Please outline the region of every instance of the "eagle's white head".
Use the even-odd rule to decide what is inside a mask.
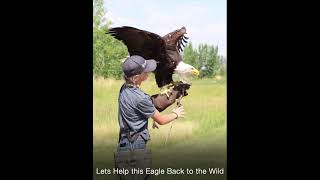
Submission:
[[[197,76],[199,75],[199,71],[197,69],[190,65],[185,63],[182,61],[181,60],[174,71],[174,73],[178,75],[180,78],[180,79],[183,83],[187,83],[189,84],[191,83],[189,78],[192,76]]]

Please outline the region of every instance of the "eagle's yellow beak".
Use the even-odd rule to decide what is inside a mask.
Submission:
[[[191,72],[193,74],[191,75],[198,76],[199,75],[199,71],[197,69],[193,68]]]

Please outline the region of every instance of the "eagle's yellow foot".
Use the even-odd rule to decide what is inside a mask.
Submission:
[[[171,93],[171,89],[167,87],[163,87],[162,89],[161,87],[160,94],[166,94],[169,99],[169,93]]]
[[[166,94],[169,99],[169,97],[171,95],[168,95],[172,92],[170,91],[174,88],[175,84],[173,83],[171,83],[165,86],[160,89],[160,94]]]

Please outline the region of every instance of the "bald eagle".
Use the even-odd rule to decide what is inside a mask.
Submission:
[[[182,82],[183,83],[190,83],[187,78],[193,75],[198,77],[199,71],[191,65],[184,63],[182,58],[180,54],[183,50],[181,46],[186,46],[182,43],[187,43],[188,38],[183,35],[186,34],[186,28],[184,27],[181,28],[169,33],[162,37],[154,33],[132,27],[126,26],[111,28],[107,34],[109,34],[115,38],[123,42],[127,46],[130,56],[135,55],[141,56],[146,59],[153,59],[157,61],[157,67],[155,71],[154,70],[157,85],[161,90],[161,94],[166,94],[169,98],[168,94],[176,84],[172,79],[173,74],[177,74]]]

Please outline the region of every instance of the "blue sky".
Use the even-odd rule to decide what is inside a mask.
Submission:
[[[106,17],[114,23],[110,27],[127,26],[131,26],[158,34],[162,36],[185,25],[187,31],[186,35],[193,44],[197,45],[200,43],[205,43],[219,47],[219,54],[226,56],[226,0],[169,0],[124,0],[104,0],[105,2]]]

